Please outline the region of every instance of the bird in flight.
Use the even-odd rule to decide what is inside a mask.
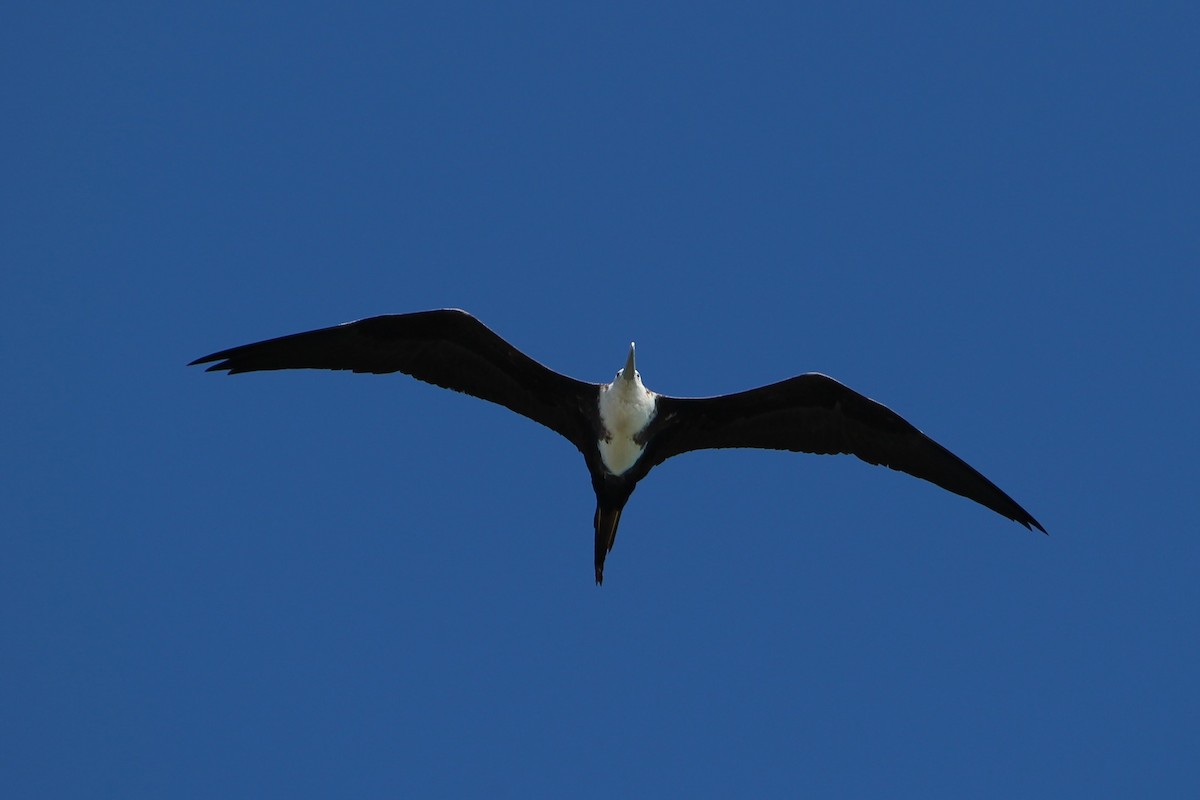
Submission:
[[[225,371],[229,374],[282,369],[327,369],[379,374],[401,372],[426,382],[500,404],[561,434],[583,454],[596,496],[594,565],[596,584],[602,584],[605,558],[613,546],[622,511],[639,481],[655,466],[675,455],[707,448],[759,448],[823,454],[851,454],[868,463],[908,473],[974,501],[1026,527],[1046,531],[1035,518],[987,478],[886,407],[819,373],[809,373],[738,393],[704,398],[671,397],[645,389],[635,363],[635,346],[631,343],[625,365],[609,384],[582,382],[551,370],[527,356],[464,310],[443,309],[379,316],[231,348],[196,359],[188,365],[209,364],[208,371]]]

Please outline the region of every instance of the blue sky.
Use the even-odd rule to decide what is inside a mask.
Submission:
[[[0,188],[0,356],[5,374],[0,591],[0,772],[12,797],[795,797],[1185,797],[1200,785],[1195,466],[1200,238],[1200,64],[1194,3],[522,4],[27,4],[7,11],[1,37],[4,179]],[[461,306],[546,365],[584,380],[610,380],[633,339],[647,386],[672,395],[720,394],[820,370],[889,405],[993,479],[1048,527],[1044,538],[932,485],[850,459],[748,451],[691,454],[658,467],[631,498],[601,589],[592,583],[592,493],[582,458],[558,436],[500,408],[399,377],[297,372],[223,378],[183,366],[216,349],[368,315]]]

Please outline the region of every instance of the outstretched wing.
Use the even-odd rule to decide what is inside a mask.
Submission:
[[[867,462],[905,472],[979,503],[1030,529],[1045,530],[1030,514],[983,475],[889,409],[824,375],[811,373],[740,393],[714,398],[678,398],[659,396],[657,415],[647,436],[646,469],[672,456],[691,450],[734,447],[774,449],[821,454],[852,454]]]
[[[423,381],[496,403],[557,431],[582,450],[586,445],[587,429],[581,410],[590,397],[593,401],[598,385],[579,381],[549,369],[524,354],[465,311],[446,309],[405,314],[379,316],[227,349],[197,359],[188,366],[213,362],[208,371],[226,371],[231,374],[265,370],[298,369],[327,369],[379,374],[401,372]]]

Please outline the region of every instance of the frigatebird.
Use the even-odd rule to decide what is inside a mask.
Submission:
[[[704,398],[671,397],[647,390],[635,365],[635,345],[631,343],[625,365],[608,384],[586,383],[553,371],[527,356],[464,310],[442,309],[404,314],[378,316],[227,349],[195,360],[189,366],[214,362],[207,369],[231,374],[280,369],[327,369],[379,374],[402,372],[420,380],[500,404],[563,435],[584,455],[597,500],[594,518],[596,583],[602,584],[605,558],[613,546],[622,511],[637,484],[655,466],[675,455],[705,448],[760,448],[824,454],[853,454],[865,462],[905,472],[972,500],[1030,529],[1046,530],[1028,512],[984,476],[888,408],[819,373],[808,373],[740,393]]]

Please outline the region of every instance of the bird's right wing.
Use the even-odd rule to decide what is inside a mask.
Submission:
[[[979,503],[1029,528],[1044,529],[1030,514],[984,476],[888,408],[823,375],[810,373],[741,393],[711,398],[678,398],[659,396],[657,414],[647,435],[646,469],[682,452],[708,448],[760,448],[824,454],[852,454],[866,462],[905,472]]]
[[[546,426],[568,438],[582,450],[587,445],[588,431],[580,408],[594,396],[598,385],[579,381],[556,372],[531,359],[465,311],[446,309],[405,314],[378,316],[321,329],[285,336],[216,352],[193,361],[191,365],[211,363],[207,371],[225,370],[230,374],[264,370],[301,369],[327,369],[379,374],[401,372],[423,381],[497,403]]]

